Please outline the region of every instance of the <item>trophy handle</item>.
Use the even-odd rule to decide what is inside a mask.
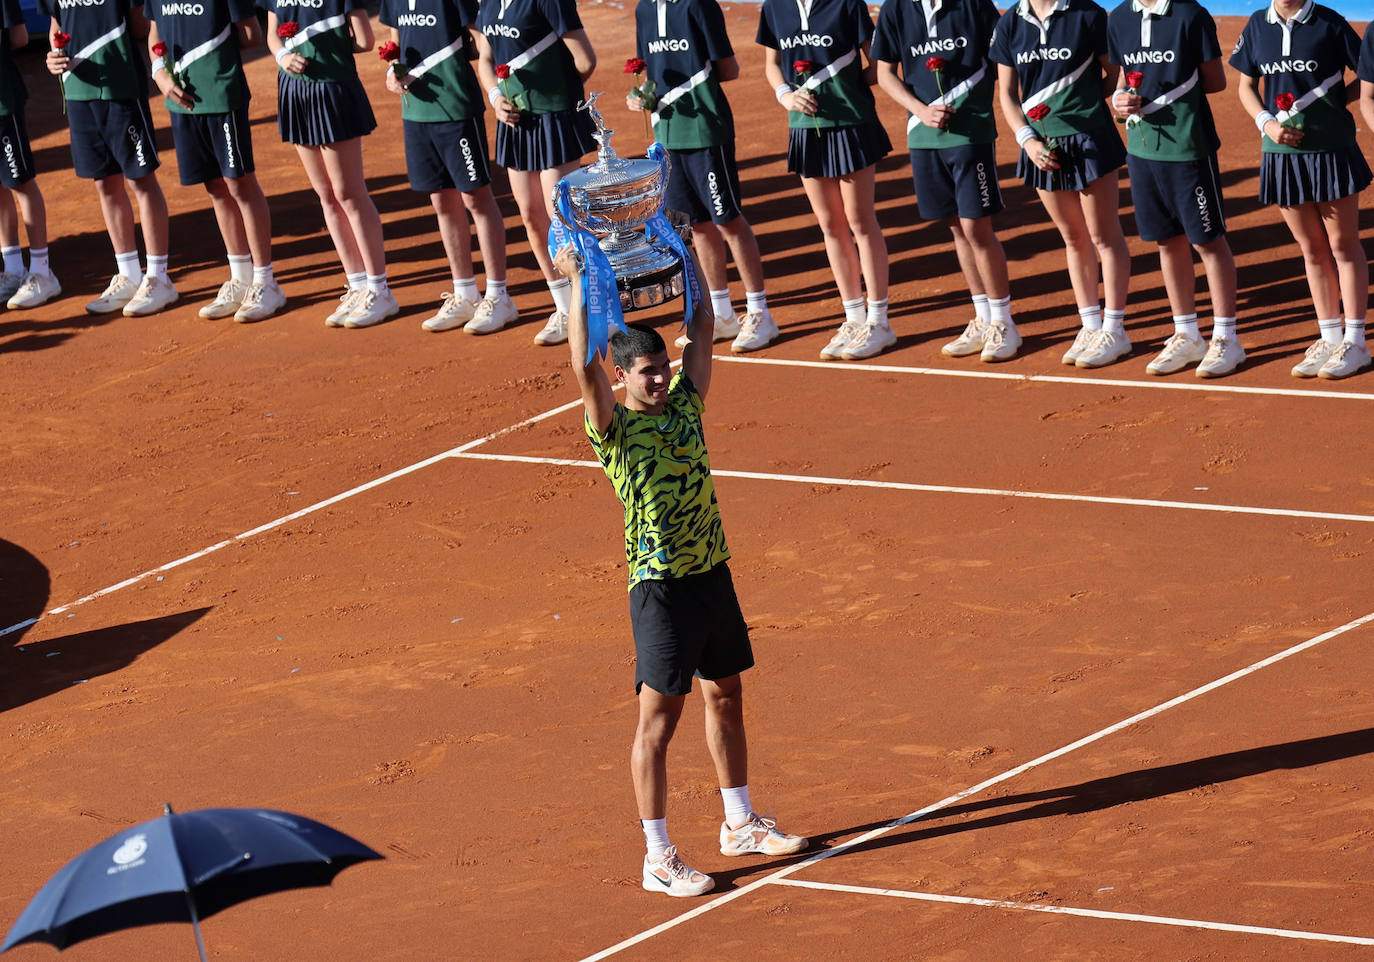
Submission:
[[[549,206],[553,216],[571,232],[577,232],[581,230],[575,223],[571,223],[563,216],[560,203],[560,188],[562,184],[561,181],[551,189],[549,201]]]

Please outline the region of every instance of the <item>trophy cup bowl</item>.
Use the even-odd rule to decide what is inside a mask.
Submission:
[[[667,157],[660,162],[647,158],[629,159],[619,158],[610,146],[611,134],[595,107],[596,93],[584,102],[598,128],[595,136],[600,146],[597,161],[564,177],[574,223],[569,225],[554,203],[555,214],[571,229],[579,229],[595,235],[615,274],[622,310],[626,312],[650,308],[681,295],[685,285],[684,265],[676,253],[663,242],[650,243],[643,232],[647,221],[660,210],[669,172]]]

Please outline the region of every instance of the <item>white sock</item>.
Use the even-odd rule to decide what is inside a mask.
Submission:
[[[22,248],[18,246],[0,248],[0,255],[3,255],[3,272],[18,275],[22,275],[24,271]]]
[[[710,290],[709,294],[715,317],[734,319],[734,312],[728,288],[724,290]]]
[[[857,298],[852,300],[842,301],[842,307],[844,311],[846,322],[852,321],[856,323],[863,323],[866,316],[866,307],[864,298]]]
[[[479,301],[479,293],[475,278],[470,276],[466,278],[455,278],[453,282],[454,295],[459,299],[474,302]]]
[[[666,827],[666,818],[640,821],[645,838],[647,857],[651,860],[659,859],[670,845],[669,839]]]
[[[162,280],[167,280],[167,271],[168,255],[157,255],[149,254],[147,258],[146,275],[150,278]]]
[[[1365,318],[1352,319],[1347,317],[1344,322],[1344,341],[1362,347],[1366,347]]]
[[[1101,330],[1103,326],[1101,310],[1098,306],[1087,308],[1080,308],[1078,312],[1084,329],[1093,332]]]
[[[388,293],[387,274],[384,272],[379,275],[366,274],[366,286],[369,291],[377,295]]]
[[[245,284],[251,283],[253,278],[253,263],[251,255],[239,255],[229,254],[227,257],[232,279]]]
[[[358,290],[366,288],[367,276],[365,272],[354,273],[346,273],[346,279],[347,285],[350,290]]]
[[[253,266],[251,272],[251,283],[265,285],[275,283],[273,265],[270,263],[262,267]]]
[[[1236,333],[1236,317],[1214,317],[1212,331],[1213,338],[1222,337],[1234,337]]]
[[[987,298],[988,312],[987,319],[991,322],[999,322],[1003,324],[1010,330],[1016,328],[1010,312],[1011,297],[997,299]]]
[[[870,325],[886,328],[890,327],[888,316],[888,298],[878,300],[867,299],[865,322]]]
[[[765,291],[762,290],[755,292],[746,291],[746,313],[760,313],[768,316],[770,312],[767,303],[767,296]]]
[[[1109,309],[1102,312],[1102,328],[1114,334],[1125,335],[1125,328],[1124,323],[1126,312],[1123,310],[1113,310]]]
[[[31,273],[40,274],[51,276],[51,271],[49,263],[49,252],[47,247],[36,249],[31,248],[29,254],[29,270]]]
[[[1339,346],[1342,340],[1342,332],[1343,328],[1342,319],[1338,317],[1333,319],[1319,319],[1318,322],[1321,339],[1331,346]]]
[[[486,281],[485,292],[485,297],[494,300],[507,295],[507,280],[494,280],[488,277]]]
[[[971,295],[971,297],[977,317],[986,323],[991,320],[989,309],[989,305],[990,299],[985,295]]]
[[[567,277],[548,284],[549,289],[553,299],[556,311],[566,314],[570,311],[571,301],[571,281]]]
[[[720,789],[724,807],[725,822],[732,829],[737,828],[746,823],[752,811],[747,784],[737,787]]]
[[[115,257],[118,272],[136,285],[141,283],[143,275],[139,265],[139,258],[137,250],[125,253],[116,253]]]
[[[1175,334],[1181,334],[1196,338],[1201,337],[1200,332],[1197,313],[1183,315],[1173,315],[1173,321]]]

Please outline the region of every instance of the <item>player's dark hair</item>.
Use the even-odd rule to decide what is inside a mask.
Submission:
[[[656,355],[666,351],[665,342],[656,330],[639,323],[626,324],[627,331],[615,331],[609,339],[609,343],[613,364],[627,371],[631,370],[635,357]]]

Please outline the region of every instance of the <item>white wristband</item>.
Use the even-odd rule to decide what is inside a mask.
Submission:
[[[386,72],[388,76],[393,75],[396,71],[396,64],[394,63],[389,64]]]
[[[1277,121],[1277,118],[1271,113],[1266,110],[1262,110],[1255,116],[1255,124],[1260,133],[1264,134],[1264,129],[1268,122],[1273,121]]]
[[[155,77],[158,72],[166,69],[165,59],[159,56],[152,61],[150,67],[150,74]]]
[[[279,65],[283,65],[284,59],[292,55],[292,51],[285,47],[281,47],[274,56]]]
[[[1111,97],[1111,101],[1113,109],[1118,110],[1120,109],[1117,103],[1117,99],[1118,95],[1122,95],[1127,93],[1126,88],[1116,88]]]
[[[1024,147],[1027,142],[1032,139],[1037,139],[1039,136],[1033,127],[1029,125],[1024,125],[1016,133],[1015,138],[1019,147]]]
[[[789,83],[781,83],[775,89],[775,97],[780,104],[782,104],[782,98],[787,94],[793,91],[793,86]]]
[[[494,86],[488,90],[488,99],[492,106],[496,106],[497,99],[505,95],[503,95],[499,86]]]

